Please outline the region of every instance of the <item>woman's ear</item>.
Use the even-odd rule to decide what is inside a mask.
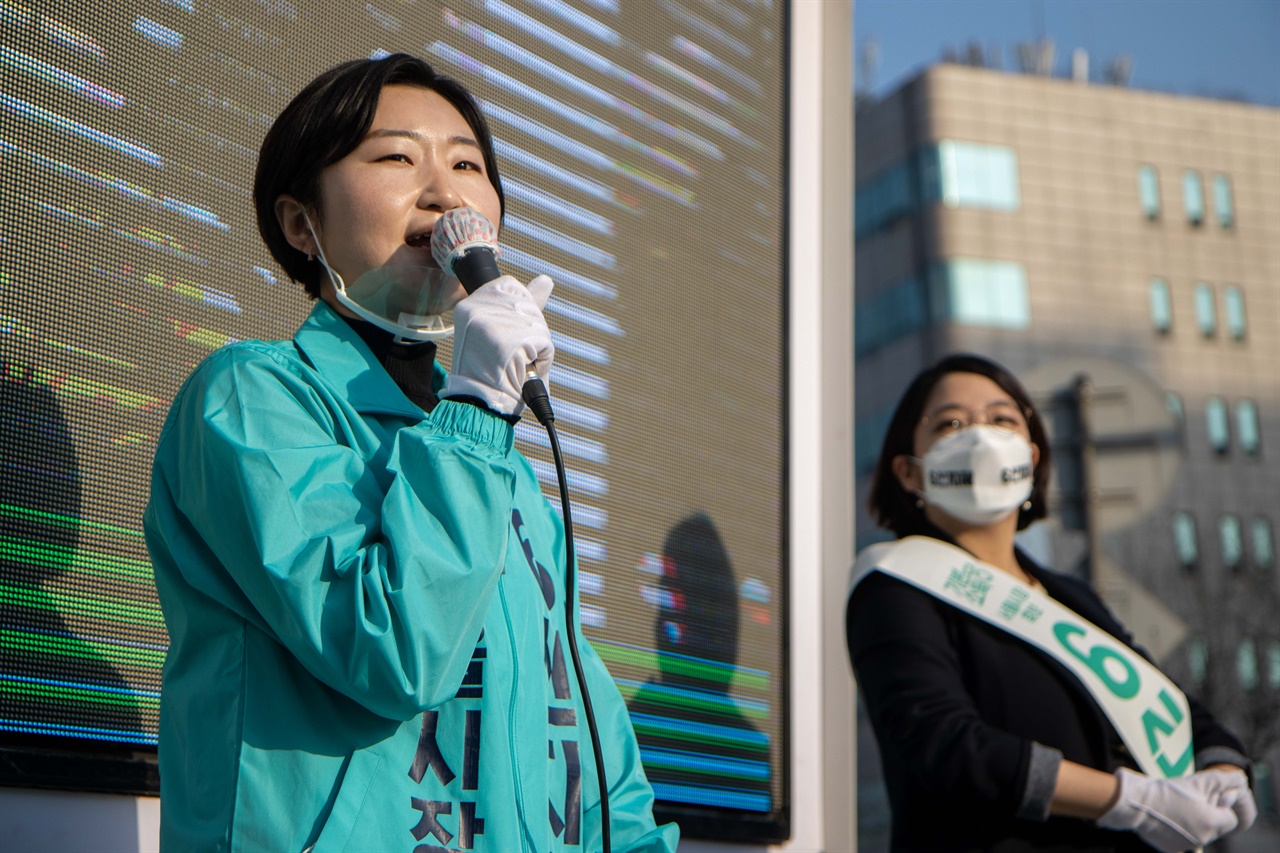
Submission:
[[[923,484],[922,471],[918,461],[905,454],[900,454],[892,458],[891,466],[893,473],[904,490],[914,496],[923,492]]]
[[[283,194],[278,196],[274,204],[274,210],[277,220],[286,239],[290,245],[310,258],[317,254],[316,239],[308,225],[306,207],[291,195]]]
[[[1031,457],[1032,455],[1031,463],[1033,471],[1037,467],[1040,460],[1040,449],[1036,443],[1031,442]]]

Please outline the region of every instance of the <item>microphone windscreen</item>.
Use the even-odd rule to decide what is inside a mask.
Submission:
[[[458,257],[472,249],[485,249],[496,254],[497,248],[497,229],[481,212],[468,207],[449,209],[437,221],[433,229],[431,240],[432,255],[441,269],[454,275],[454,264]]]

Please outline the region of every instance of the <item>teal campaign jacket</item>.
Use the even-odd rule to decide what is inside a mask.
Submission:
[[[428,415],[407,399],[351,327],[320,302],[291,341],[234,343],[215,352],[196,369],[177,394],[159,439],[144,528],[171,643],[164,667],[160,717],[161,843],[163,850],[329,851],[596,851],[601,845],[597,776],[578,689],[565,644],[564,535],[561,520],[542,496],[532,467],[514,447],[512,425],[477,406],[444,400]],[[575,626],[608,772],[613,850],[674,851],[679,828],[654,826],[652,799],[626,709],[605,667]]]

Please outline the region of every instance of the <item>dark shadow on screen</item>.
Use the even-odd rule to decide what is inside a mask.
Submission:
[[[46,385],[31,382],[34,372],[29,366],[0,360],[0,674],[8,689],[0,690],[0,745],[31,744],[30,735],[77,737],[109,742],[121,740],[110,732],[139,733],[142,724],[137,702],[119,671],[86,640],[84,629],[72,632],[62,615],[72,601],[50,590],[49,584],[69,570],[77,552],[82,507],[79,466],[72,434],[56,397]],[[90,599],[107,591],[89,586],[82,591]],[[93,734],[62,726],[105,730]]]
[[[768,772],[761,778],[729,770],[735,762],[750,762],[751,767],[769,766],[769,743],[728,694],[738,657],[740,606],[737,581],[726,549],[711,518],[702,511],[682,520],[668,532],[663,549],[662,601],[655,622],[655,645],[659,652],[659,675],[639,689],[627,707],[633,716],[638,715],[637,738],[643,751],[694,752],[729,761],[723,764],[695,761],[690,769],[676,769],[656,763],[646,771],[654,783],[726,789],[745,794],[770,796]],[[696,732],[680,723],[692,723],[703,727]],[[715,794],[709,794],[706,804],[717,805]],[[708,772],[719,766],[722,772]]]

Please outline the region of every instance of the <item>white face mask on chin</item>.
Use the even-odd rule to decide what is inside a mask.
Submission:
[[[406,342],[428,342],[450,337],[454,330],[451,322],[446,322],[445,315],[456,306],[458,286],[457,279],[438,268],[419,265],[387,264],[370,270],[361,275],[349,286],[329,264],[305,210],[303,214],[316,245],[319,258],[333,284],[337,301],[362,319],[397,336],[398,340]]]
[[[962,429],[935,442],[920,460],[924,479],[923,500],[958,520],[975,525],[986,525],[1005,518],[1027,500],[1033,489],[1032,445],[1025,437],[1011,430],[980,424]]]

